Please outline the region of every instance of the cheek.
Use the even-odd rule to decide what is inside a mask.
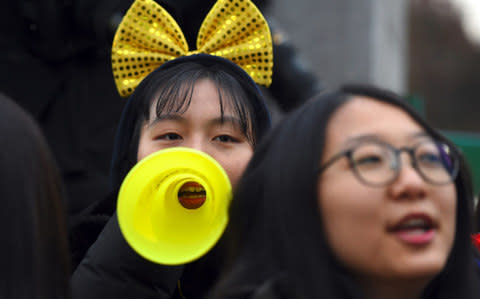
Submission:
[[[137,152],[137,162],[141,160],[147,156],[150,152],[149,148],[145,142],[143,137],[141,136],[140,135]]]
[[[137,153],[137,161],[139,161],[143,159],[149,155],[159,150],[154,146],[152,142],[149,142],[146,137],[141,136],[139,140],[138,148]]]
[[[238,182],[253,154],[253,150],[250,148],[245,148],[244,150],[238,151],[234,154],[228,155],[221,158],[217,160],[226,172],[234,189],[238,183]]]
[[[382,196],[353,181],[344,184],[339,182],[331,182],[323,180],[323,189],[320,183],[317,192],[319,200],[318,204],[320,209],[326,237],[329,245],[334,255],[338,258],[339,262],[349,268],[355,269],[366,267],[375,258],[382,236],[383,220]],[[340,186],[349,186],[347,189]]]

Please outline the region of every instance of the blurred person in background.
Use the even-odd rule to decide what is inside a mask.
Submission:
[[[4,299],[64,299],[69,298],[69,262],[67,246],[63,186],[56,164],[42,133],[31,116],[19,106],[4,95],[0,93],[0,144],[2,148],[0,152],[0,197],[2,201],[0,212],[0,258],[1,270],[0,297]]]
[[[108,191],[108,170],[115,127],[120,115],[123,103],[116,91],[111,72],[109,53],[112,39],[118,16],[128,7],[130,0],[104,1],[91,0],[71,1],[49,0],[6,0],[0,2],[0,45],[2,49],[0,60],[0,89],[24,108],[36,119],[42,129],[59,166],[63,178],[66,184],[67,206],[69,213],[73,214],[84,208],[90,203],[106,195]]]

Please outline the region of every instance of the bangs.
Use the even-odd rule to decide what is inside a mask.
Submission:
[[[224,119],[225,111],[231,112],[233,117],[238,118],[242,132],[250,143],[255,147],[256,141],[252,122],[253,108],[247,95],[236,79],[229,74],[221,70],[207,69],[196,69],[183,72],[166,79],[158,85],[154,87],[155,91],[149,94],[154,94],[155,96],[151,98],[148,106],[144,111],[144,120],[150,121],[151,106],[155,105],[155,112],[156,118],[166,114],[182,114],[186,112],[190,105],[195,85],[199,80],[206,79],[211,81],[216,87],[219,99],[219,105],[222,122]]]

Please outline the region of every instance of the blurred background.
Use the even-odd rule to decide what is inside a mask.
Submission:
[[[474,176],[476,193],[480,191],[480,116],[476,113],[480,113],[480,1],[476,0],[333,0],[274,0],[269,12],[286,31],[288,36],[298,48],[305,63],[309,65],[321,81],[329,88],[337,86],[344,82],[366,82],[389,88],[406,96],[431,124],[440,129],[460,146],[471,166]]]
[[[470,164],[475,179],[475,192],[480,192],[480,118],[476,115],[480,107],[480,27],[480,0],[253,0],[265,15],[272,29],[274,45],[274,74],[272,86],[266,91],[274,112],[274,121],[293,109],[316,92],[332,89],[345,82],[369,83],[391,89],[406,96],[411,104],[431,123],[454,141],[461,148]],[[133,0],[2,0],[0,4],[0,91],[15,100],[34,116],[42,127],[56,157],[66,183],[69,214],[76,214],[91,203],[109,195],[109,167],[115,131],[125,100],[119,97],[114,84],[110,62],[111,44],[116,27]],[[189,44],[194,44],[199,25],[215,0],[155,0],[163,5],[172,15],[185,33]]]

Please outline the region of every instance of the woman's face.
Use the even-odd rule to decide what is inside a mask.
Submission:
[[[190,105],[184,113],[180,114],[176,113],[164,114],[158,119],[153,107],[150,116],[150,121],[142,126],[140,137],[137,157],[138,161],[153,153],[163,149],[174,147],[186,147],[198,150],[206,153],[213,157],[224,168],[234,188],[253,153],[253,147],[249,142],[240,125],[240,119],[233,113],[233,109],[227,105],[223,106],[224,114],[222,118],[217,87],[209,79],[202,79],[195,84]]]
[[[382,187],[373,187],[360,182],[354,174],[346,157],[341,158],[324,170],[319,177],[317,188],[318,202],[328,243],[339,261],[361,281],[370,282],[411,280],[426,283],[442,270],[445,265],[454,241],[456,217],[456,192],[454,182],[439,186],[427,183],[412,166],[410,157],[405,151],[400,154],[401,168],[399,175],[393,182]],[[368,140],[374,140],[389,144],[395,148],[412,147],[429,139],[423,128],[402,110],[392,105],[364,97],[354,97],[335,113],[329,123],[327,130],[325,151],[322,160],[323,164],[336,154]]]

